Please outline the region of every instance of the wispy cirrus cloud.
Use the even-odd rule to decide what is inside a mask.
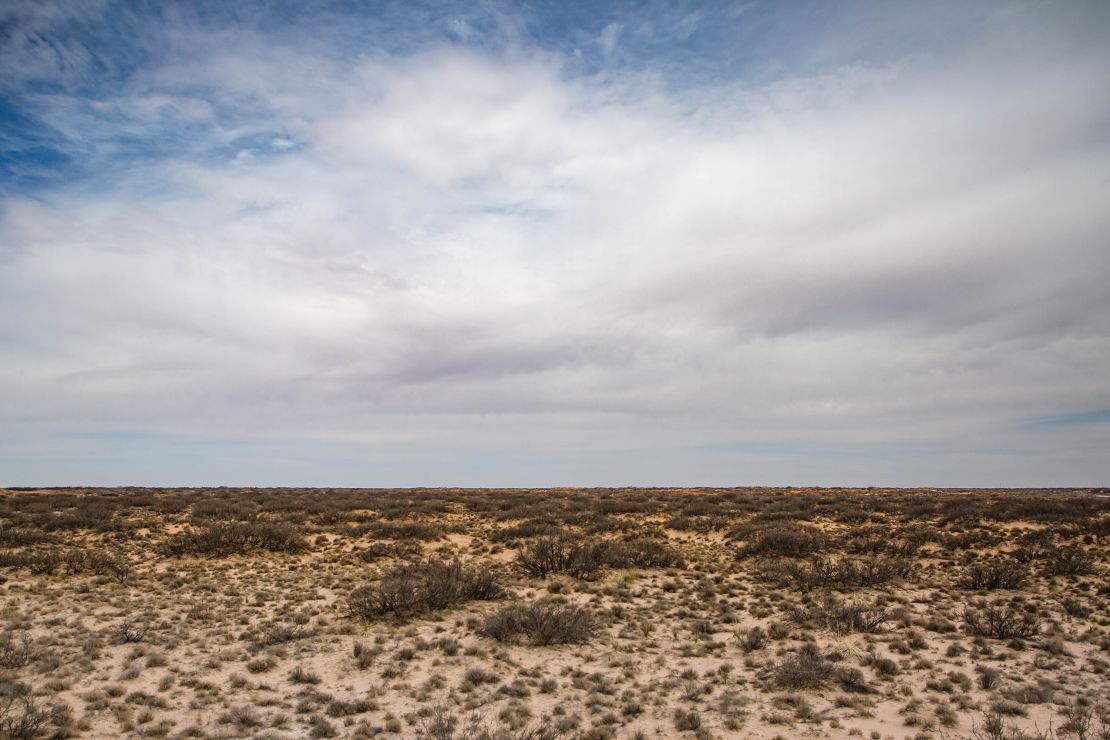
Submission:
[[[622,6],[543,9],[387,5],[372,14],[345,7],[167,5],[159,11],[118,3],[10,6],[0,58],[15,72],[4,91],[12,121],[0,225],[0,436],[13,444],[0,469],[22,479],[124,480],[120,465],[97,467],[92,449],[120,461],[141,437],[143,482],[498,483],[858,482],[1075,483],[1105,477],[1105,430],[1097,424],[1033,433],[1024,420],[1105,406],[1110,349],[1107,54],[1095,31],[1108,15],[1095,3],[1048,15],[1040,6],[912,7],[796,5],[662,6],[646,17]],[[214,479],[198,457],[173,450],[218,448],[210,439],[239,439]],[[302,449],[303,466],[278,463]]]

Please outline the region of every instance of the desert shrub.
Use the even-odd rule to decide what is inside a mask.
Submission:
[[[380,539],[433,541],[440,539],[443,535],[443,528],[435,524],[424,522],[406,522],[380,521],[364,526],[367,532]]]
[[[865,527],[847,532],[845,549],[851,554],[879,555],[883,554],[901,557],[909,557],[915,555],[928,539],[929,533],[923,530],[901,531],[891,533],[889,529],[877,527]]]
[[[673,721],[675,729],[680,732],[691,731],[696,731],[700,729],[702,725],[701,716],[696,710],[685,710],[680,708],[675,710],[673,717]]]
[[[952,551],[986,546],[996,539],[990,532],[980,530],[971,531],[944,535],[940,536],[937,540],[941,547],[948,551]]]
[[[378,583],[356,589],[349,596],[348,607],[351,614],[364,620],[391,614],[398,617],[406,617],[428,611],[446,608],[471,600],[495,600],[504,598],[505,590],[497,581],[493,573],[486,567],[464,567],[458,560],[450,562],[432,561],[398,566],[386,574]]]
[[[234,522],[207,526],[203,529],[180,533],[168,539],[161,548],[165,555],[176,557],[188,555],[205,555],[211,557],[221,557],[258,550],[286,553],[299,553],[307,549],[299,531],[290,525],[279,523],[255,522]]]
[[[1078,575],[1087,575],[1093,573],[1095,569],[1095,559],[1087,550],[1077,546],[1045,549],[1041,554],[1042,566],[1042,572],[1045,576]]]
[[[958,582],[960,586],[967,589],[976,590],[1018,589],[1026,582],[1027,574],[1025,567],[1014,559],[1007,558],[998,560],[993,560],[983,563],[977,563],[967,568]]]
[[[845,602],[829,594],[820,603],[806,607],[795,606],[790,611],[790,618],[798,624],[812,625],[842,634],[857,632],[873,633],[881,630],[882,626],[891,619],[890,613],[875,607],[869,607],[863,604]]]
[[[577,606],[557,603],[549,600],[541,600],[528,604],[512,604],[504,607],[487,616],[481,628],[481,633],[500,642],[513,641],[523,636],[533,645],[550,645],[587,642],[595,631],[595,621],[590,612]]]
[[[30,551],[0,552],[0,567],[17,568],[27,568],[33,575],[51,575],[63,564],[65,559],[62,552],[55,550],[32,550]]]
[[[893,557],[827,559],[815,558],[808,561],[790,560],[775,561],[764,568],[761,573],[764,578],[781,586],[795,588],[802,591],[818,589],[838,589],[843,590],[876,586],[906,578],[912,574],[914,567],[909,558]]]
[[[515,525],[497,530],[489,536],[492,541],[499,542],[543,536],[554,536],[559,534],[559,529],[547,521],[535,519],[530,519]]]
[[[271,624],[264,629],[258,638],[250,645],[250,651],[255,652],[277,645],[308,638],[314,636],[315,632],[310,628],[284,624]]]
[[[774,684],[778,687],[791,690],[824,688],[828,683],[835,681],[843,690],[861,693],[870,691],[862,673],[858,668],[837,666],[821,654],[815,645],[806,642],[797,653],[789,656],[776,666],[773,675]]]
[[[50,725],[51,713],[47,710],[38,706],[33,697],[26,695],[16,697],[0,698],[0,737],[7,738],[28,740],[42,735]]]
[[[9,633],[0,638],[0,668],[13,669],[18,669],[26,666],[36,658],[38,653],[32,641],[26,636],[17,639],[14,634]]]
[[[787,557],[796,558],[811,555],[822,547],[823,537],[819,531],[812,527],[801,526],[787,529],[778,527],[759,529],[746,538],[746,543],[737,554],[741,557]]]
[[[610,546],[604,542],[565,537],[552,538],[544,537],[532,541],[517,555],[516,564],[529,575],[539,578],[545,578],[550,574],[564,573],[577,578],[587,579],[595,577],[606,562]]]
[[[768,636],[761,626],[756,625],[745,632],[744,636],[741,640],[741,646],[744,651],[749,652],[761,649],[767,644]]]
[[[90,550],[70,550],[63,555],[63,562],[66,573],[71,574],[91,573],[97,575],[108,576],[117,580],[123,580],[130,572],[130,566],[125,560],[105,552]]]
[[[967,606],[963,613],[963,621],[970,633],[974,635],[1003,640],[1018,638],[1027,639],[1037,635],[1040,629],[1040,623],[1036,615],[1001,602],[995,602],[978,609]]]
[[[56,541],[56,538],[45,533],[29,529],[24,529],[7,526],[0,526],[0,547],[22,547]]]
[[[821,688],[832,679],[836,671],[836,666],[821,655],[814,645],[807,643],[796,653],[787,657],[776,668],[774,674],[774,682],[778,687],[792,690]]]
[[[297,665],[291,672],[289,676],[291,682],[303,684],[317,684],[321,682],[319,675],[306,669],[301,665]]]
[[[612,543],[605,554],[605,561],[607,565],[617,568],[660,568],[681,567],[683,563],[682,559],[678,552],[665,543],[641,538],[636,538],[629,540]]]
[[[213,520],[218,521],[249,521],[254,519],[258,513],[256,508],[244,502],[219,499],[206,499],[195,502],[191,510],[191,519],[195,521]]]
[[[420,545],[413,543],[374,542],[357,553],[357,557],[364,562],[373,562],[390,557],[404,558],[413,556],[421,551]]]
[[[52,575],[63,566],[66,573],[72,575],[86,573],[109,576],[121,581],[130,571],[130,566],[122,559],[104,552],[80,549],[60,550],[49,549],[11,552],[0,552],[0,567],[27,568],[34,575]]]

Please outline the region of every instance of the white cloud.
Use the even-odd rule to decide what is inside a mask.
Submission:
[[[735,82],[673,94],[636,76],[611,84],[566,76],[557,55],[521,51],[484,54],[448,47],[399,58],[365,59],[344,70],[331,59],[267,47],[250,37],[201,63],[167,67],[150,76],[169,90],[108,101],[136,128],[164,113],[214,121],[214,105],[249,105],[263,113],[231,129],[211,124],[214,143],[256,133],[265,146],[239,147],[222,160],[162,159],[137,165],[97,190],[75,187],[37,200],[6,198],[0,234],[0,370],[6,437],[23,427],[61,431],[101,427],[326,441],[416,449],[546,450],[572,456],[607,450],[672,450],[677,477],[703,481],[688,447],[751,443],[852,450],[943,447],[1031,454],[1019,423],[1030,416],[1110,406],[1110,322],[1107,116],[1110,112],[1105,55],[1084,50],[1027,65],[1008,47],[960,57],[958,65],[916,56],[878,67],[859,65],[754,89]],[[985,467],[939,453],[938,475],[982,477]],[[1063,436],[1037,453],[1059,462],[1083,445]],[[867,467],[827,465],[825,475],[864,476]],[[172,90],[219,88],[214,104]],[[627,460],[618,477],[649,484]],[[1080,475],[1108,470],[1087,455]],[[876,462],[877,477],[908,482]],[[600,39],[614,52],[619,24]]]

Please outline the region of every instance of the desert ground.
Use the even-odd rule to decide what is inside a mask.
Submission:
[[[1107,490],[695,489],[400,490],[394,489],[0,489],[0,737],[521,738],[1110,738],[1110,494]]]

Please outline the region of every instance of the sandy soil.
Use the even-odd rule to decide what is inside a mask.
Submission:
[[[0,491],[0,737],[161,737],[815,738],[1110,737],[1110,583],[1106,580],[1110,507],[1103,491],[940,491],[773,489],[574,491],[88,490]],[[447,607],[353,614],[352,591],[383,592],[406,563],[459,560],[468,573],[487,572],[503,593],[487,600],[461,596]],[[499,642],[486,619],[508,606],[537,603],[578,609],[592,627],[566,644],[535,645],[527,632]],[[188,537],[216,527],[277,526],[294,544],[248,537],[229,554],[189,550]],[[528,572],[523,560],[545,541],[579,554],[598,544],[596,569],[581,574]],[[105,553],[110,564],[81,560],[74,553]]]

